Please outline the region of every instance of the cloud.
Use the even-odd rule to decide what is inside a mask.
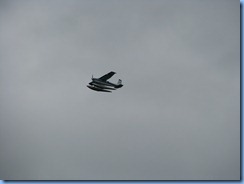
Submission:
[[[240,34],[239,16],[240,4],[236,1],[164,1],[87,1],[2,1],[0,21],[0,50],[1,54],[0,69],[1,104],[0,119],[0,144],[1,148],[0,159],[0,177],[5,180],[39,180],[73,180],[106,179],[141,180],[238,180],[240,176]],[[86,88],[92,74],[97,78],[110,71],[118,73],[110,80],[115,83],[120,77],[123,81],[124,87],[112,93],[97,93]]]

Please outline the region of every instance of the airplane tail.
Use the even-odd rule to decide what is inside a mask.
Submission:
[[[122,80],[120,78],[117,83],[117,86],[114,88],[120,88],[124,85],[122,85]]]
[[[121,85],[122,84],[122,80],[120,78],[117,83],[117,85]]]

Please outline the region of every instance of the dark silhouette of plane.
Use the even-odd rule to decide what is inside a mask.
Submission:
[[[92,82],[89,83],[89,85],[87,85],[87,87],[93,90],[103,92],[113,92],[111,91],[109,90],[115,90],[122,87],[123,85],[122,86],[122,81],[120,78],[117,83],[117,84],[112,83],[108,81],[107,80],[113,76],[113,75],[117,73],[114,72],[112,71],[108,73],[99,78],[93,78],[93,75],[92,78]]]

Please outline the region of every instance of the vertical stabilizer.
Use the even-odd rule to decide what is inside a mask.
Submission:
[[[122,85],[122,81],[123,80],[119,79],[116,86],[114,87],[116,88],[120,88],[124,85]]]
[[[121,85],[122,84],[122,80],[120,78],[117,83],[117,85]]]

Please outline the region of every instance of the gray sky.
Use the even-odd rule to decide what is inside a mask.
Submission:
[[[0,149],[0,180],[36,180],[40,179],[49,180],[90,180],[116,180],[234,180],[240,177],[240,2],[236,0],[122,0],[68,0],[21,0],[0,1]],[[118,73],[109,80],[115,83],[121,77],[124,87],[111,93],[101,93],[90,90],[86,86],[90,81],[92,75],[99,77],[111,71]]]

